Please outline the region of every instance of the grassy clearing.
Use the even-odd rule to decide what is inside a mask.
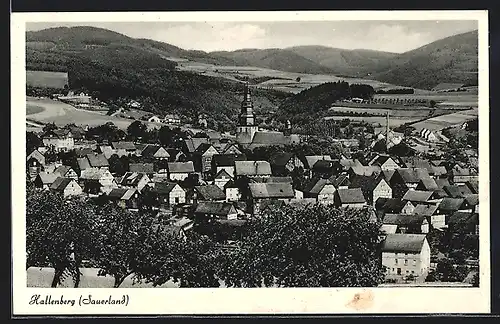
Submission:
[[[418,131],[425,128],[430,130],[437,131],[441,130],[447,127],[459,125],[469,120],[474,119],[478,117],[478,109],[471,109],[471,110],[444,115],[435,117],[416,123],[412,125]]]
[[[31,104],[29,106],[27,103],[26,108],[26,115],[30,115],[39,113],[44,111],[45,109],[43,107]]]

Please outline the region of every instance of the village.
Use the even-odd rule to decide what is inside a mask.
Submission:
[[[362,163],[350,153],[357,150],[358,140],[336,140],[343,148],[340,157],[326,154],[304,155],[285,149],[303,144],[309,138],[292,132],[290,124],[283,132],[260,129],[256,124],[253,104],[249,87],[246,83],[235,137],[231,137],[214,131],[185,132],[168,146],[138,136],[111,140],[93,138],[88,127],[74,125],[58,126],[49,124],[39,136],[39,145],[26,154],[27,178],[37,189],[58,192],[66,198],[80,196],[111,201],[125,209],[135,212],[144,207],[153,209],[169,221],[170,231],[182,240],[203,219],[238,226],[285,206],[300,206],[320,204],[334,208],[362,209],[371,213],[370,221],[380,223],[380,261],[386,269],[386,282],[399,283],[424,283],[430,272],[435,271],[440,254],[432,251],[429,232],[451,233],[458,231],[474,235],[479,235],[478,169],[467,162],[451,165],[440,157],[406,156],[372,151],[376,142],[383,140],[387,149],[402,142],[428,144],[429,134],[404,135],[387,127],[371,137],[373,143],[366,151],[370,151],[369,158]],[[267,148],[281,148],[271,152],[268,157],[259,159],[246,153]],[[478,257],[467,259],[460,265],[477,272]],[[221,246],[230,246],[236,239],[223,241]],[[476,148],[468,150],[470,156],[478,156]],[[134,123],[140,129],[140,120]]]

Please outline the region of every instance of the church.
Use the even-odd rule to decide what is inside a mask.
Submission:
[[[249,82],[245,82],[244,97],[241,105],[241,109],[238,120],[238,124],[236,134],[236,139],[239,144],[246,148],[251,149],[264,146],[280,146],[292,144],[300,144],[300,139],[297,134],[291,134],[291,124],[288,120],[285,132],[272,131],[259,129],[258,125],[256,123],[256,117],[253,108],[254,108],[248,83]]]

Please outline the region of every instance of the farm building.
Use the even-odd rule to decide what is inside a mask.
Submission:
[[[65,89],[68,85],[68,72],[60,72],[38,71],[26,71],[26,86],[45,88]]]
[[[437,85],[430,91],[441,92],[446,91],[459,89],[463,87],[464,85],[460,83],[441,83]]]
[[[423,128],[419,133],[420,136],[425,139],[429,141],[437,141],[438,138],[437,138],[436,134],[432,131],[425,128]]]

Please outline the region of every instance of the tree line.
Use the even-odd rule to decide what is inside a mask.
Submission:
[[[288,207],[268,213],[247,223],[247,228],[241,231],[241,239],[234,249],[221,249],[219,243],[210,236],[201,234],[199,230],[187,232],[186,240],[177,237],[166,219],[149,209],[141,209],[137,212],[128,211],[110,202],[100,202],[80,197],[65,199],[60,194],[34,188],[27,182],[26,243],[27,262],[25,267],[50,267],[55,269],[51,287],[57,287],[67,278],[71,278],[77,288],[81,280],[80,268],[85,260],[99,270],[99,275],[108,275],[114,278],[114,287],[119,287],[129,276],[136,282],[148,283],[156,287],[171,281],[175,282],[181,287],[219,287],[222,283],[229,287],[319,287],[376,286],[383,281],[383,268],[379,259],[378,230],[380,224],[370,223],[368,211],[349,209],[338,209],[321,205],[313,205],[302,207]]]

